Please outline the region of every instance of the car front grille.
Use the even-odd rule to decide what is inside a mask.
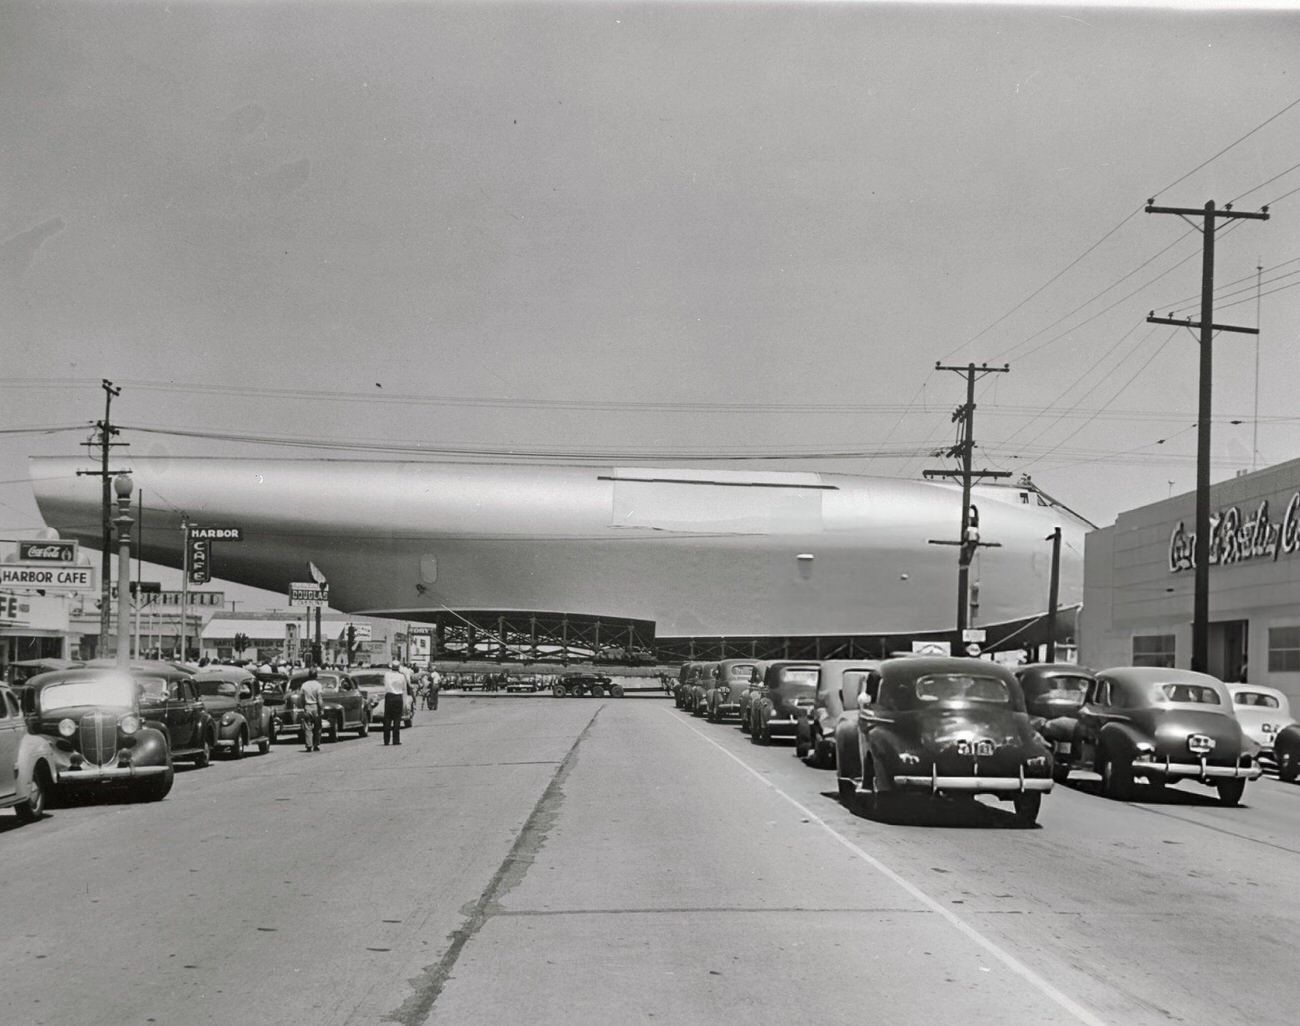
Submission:
[[[111,761],[115,757],[117,750],[117,717],[98,712],[84,714],[80,724],[80,747],[83,758],[90,764],[101,766]]]

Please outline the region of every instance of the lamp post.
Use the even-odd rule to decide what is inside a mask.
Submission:
[[[130,475],[120,474],[112,481],[118,504],[118,514],[114,521],[119,533],[117,635],[116,662],[119,667],[128,668],[130,661],[130,537],[133,520],[130,514],[130,498],[134,487]]]

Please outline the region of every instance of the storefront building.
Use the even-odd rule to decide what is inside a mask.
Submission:
[[[1227,682],[1244,681],[1275,687],[1288,694],[1294,706],[1300,706],[1300,459],[1215,484],[1211,490],[1209,673]],[[1097,668],[1119,665],[1190,666],[1194,577],[1195,493],[1188,493],[1120,514],[1114,525],[1088,534],[1085,539],[1084,588],[1080,655],[1082,663]]]

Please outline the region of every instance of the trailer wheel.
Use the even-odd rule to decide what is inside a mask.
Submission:
[[[610,693],[613,698],[620,698],[624,697],[624,690],[622,686],[618,684],[613,684],[610,689]]]
[[[564,697],[566,693],[564,686],[559,683],[557,683],[552,686],[552,693],[554,697]]]

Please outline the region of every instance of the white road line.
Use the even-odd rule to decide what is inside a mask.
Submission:
[[[917,901],[938,915],[1057,1005],[1088,1026],[1110,1026],[1104,1020],[1071,998],[961,918],[836,830],[814,812],[787,793],[765,776],[703,732],[665,708],[665,714],[689,729],[742,767],[759,781],[773,790],[810,820],[820,826],[840,844],[905,891]]]

